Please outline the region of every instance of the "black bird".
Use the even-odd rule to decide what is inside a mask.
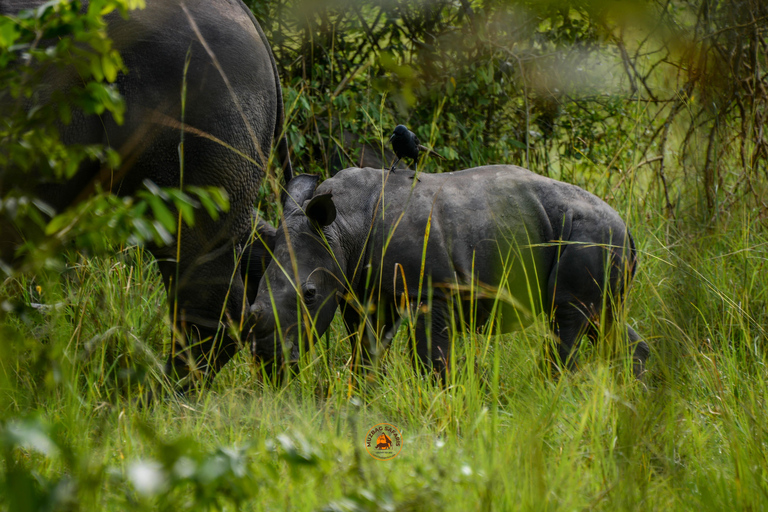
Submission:
[[[397,125],[389,140],[397,157],[390,170],[392,172],[401,158],[406,157],[413,159],[414,170],[416,170],[416,165],[420,151],[431,152],[440,157],[440,155],[426,147],[421,145],[417,136],[404,125]]]

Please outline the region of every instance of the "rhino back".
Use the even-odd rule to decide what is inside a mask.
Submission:
[[[368,239],[365,260],[378,267],[384,274],[382,284],[396,294],[403,290],[392,290],[396,281],[401,287],[403,278],[410,290],[416,290],[423,266],[425,277],[433,282],[468,282],[470,275],[484,283],[497,283],[511,250],[517,254],[532,243],[551,239],[553,235],[550,223],[532,187],[504,167],[488,167],[436,175],[420,174],[415,182],[411,171],[401,171],[391,174],[374,169],[352,169],[344,171],[322,185],[317,192],[331,191],[343,222],[351,227],[347,236]],[[545,265],[545,254],[537,250],[535,265]],[[423,243],[428,235],[426,249]]]
[[[424,276],[434,282],[453,282],[466,283],[470,275],[483,283],[498,283],[502,273],[508,272],[510,288],[523,290],[534,289],[533,301],[538,302],[557,254],[557,247],[549,242],[572,237],[584,241],[600,241],[607,231],[624,229],[623,223],[614,210],[595,196],[577,187],[543,177],[517,166],[487,166],[451,173],[418,175],[418,181],[413,181],[413,172],[401,171],[392,174],[376,169],[349,169],[341,172],[318,188],[318,193],[331,191],[341,217],[352,237],[367,238],[366,260],[383,271],[382,287],[391,288],[404,275],[410,289],[419,278],[423,264]],[[427,247],[423,245],[429,224]],[[402,275],[394,276],[395,268]]]
[[[62,128],[62,138],[66,143],[105,144],[118,151],[124,162],[119,170],[101,169],[94,162],[83,165],[75,177],[65,183],[42,184],[37,192],[59,210],[93,192],[98,181],[103,188],[122,194],[132,193],[147,178],[161,186],[178,186],[180,182],[180,145],[183,119],[185,132],[183,181],[185,185],[220,186],[228,193],[232,209],[222,221],[228,223],[226,232],[233,237],[249,228],[251,206],[255,198],[277,125],[281,125],[282,103],[270,51],[255,21],[240,0],[156,0],[148,2],[145,9],[131,11],[127,20],[115,12],[108,16],[108,32],[129,71],[119,74],[116,83],[126,102],[125,123],[119,126],[110,115],[96,117],[73,112],[73,123]],[[53,70],[46,74],[46,81],[52,88],[66,88],[80,80],[71,70]],[[43,0],[3,0],[0,9],[6,14],[41,5]],[[185,82],[187,91],[182,109],[182,90]],[[185,72],[185,61],[189,54],[189,64]]]
[[[177,0],[160,3],[148,2],[147,9],[125,22],[110,23],[110,34],[119,46],[128,49],[122,53],[129,73],[121,78],[120,87],[128,106],[128,115],[124,126],[111,125],[110,129],[122,143],[123,153],[130,154],[139,145],[141,155],[136,163],[139,173],[127,172],[122,189],[129,193],[146,177],[163,186],[176,186],[179,182],[179,158],[177,149],[180,139],[182,112],[182,85],[186,80],[187,89],[183,114],[186,127],[184,184],[224,187],[233,207],[229,215],[243,221],[235,229],[236,234],[248,229],[251,210],[271,147],[278,109],[282,108],[268,48],[240,2],[200,0],[184,2],[189,14],[182,10]],[[190,62],[185,76],[184,66],[188,51]]]

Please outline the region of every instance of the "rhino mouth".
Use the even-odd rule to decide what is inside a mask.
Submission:
[[[267,363],[271,362],[282,363],[285,358],[290,362],[298,361],[300,354],[297,333],[297,324],[293,324],[285,329],[281,337],[277,330],[269,334],[255,337],[251,343],[251,351],[256,361]]]

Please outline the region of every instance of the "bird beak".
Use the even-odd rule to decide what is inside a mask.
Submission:
[[[389,141],[390,143],[395,136],[395,133],[394,133],[390,136]]]

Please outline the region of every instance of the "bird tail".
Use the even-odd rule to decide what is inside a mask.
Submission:
[[[422,145],[418,145],[419,152],[420,151],[425,152],[428,154],[433,154],[442,159],[445,159],[445,157],[441,155],[434,150]]]

